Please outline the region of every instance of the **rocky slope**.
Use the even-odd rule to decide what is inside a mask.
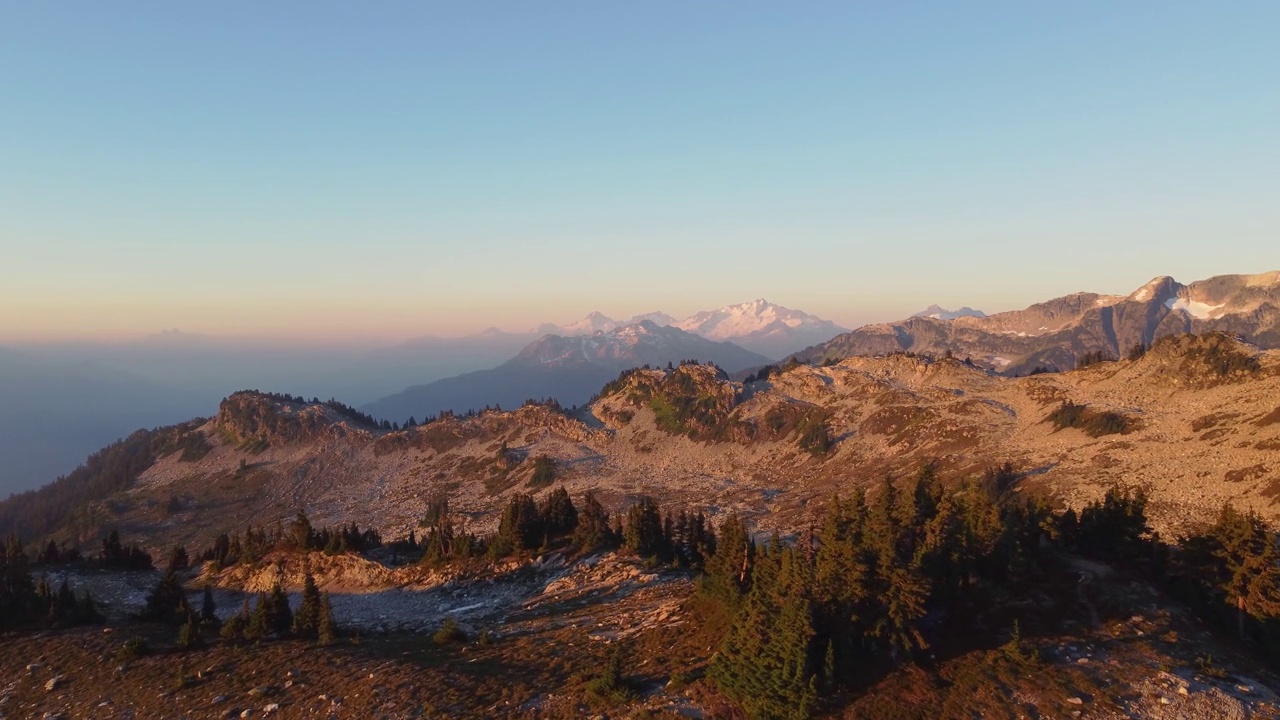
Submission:
[[[1168,277],[1158,277],[1125,297],[1079,293],[1033,305],[1025,309],[983,317],[969,316],[950,318],[938,313],[925,313],[900,322],[866,326],[796,354],[799,359],[813,361],[903,351],[940,355],[949,352],[1006,375],[1024,375],[1037,368],[1072,369],[1081,356],[1096,352],[1117,359],[1139,345],[1151,345],[1156,339],[1177,333],[1223,331],[1234,333],[1263,348],[1280,348],[1280,271],[1255,275],[1224,275],[1184,285]]]
[[[492,529],[509,493],[526,490],[535,455],[553,458],[557,477],[575,496],[591,488],[616,507],[642,494],[719,514],[736,508],[769,527],[792,531],[809,523],[812,502],[934,463],[945,478],[970,475],[1007,460],[1020,475],[1022,492],[1044,492],[1073,507],[1095,499],[1113,482],[1140,485],[1152,492],[1154,524],[1170,534],[1213,516],[1224,501],[1280,520],[1280,464],[1280,356],[1219,335],[1177,337],[1161,342],[1141,359],[1104,363],[1075,372],[1008,379],[962,362],[901,355],[851,358],[827,367],[798,366],[745,385],[732,382],[710,365],[633,371],[606,386],[599,399],[572,416],[541,405],[439,421],[398,431],[376,429],[326,406],[286,401],[248,392],[229,397],[218,416],[199,429],[209,449],[196,459],[176,450],[159,458],[132,486],[77,513],[81,541],[94,542],[100,529],[114,526],[159,548],[178,542],[199,546],[219,532],[274,524],[304,509],[318,526],[356,521],[376,526],[390,539],[415,528],[431,498],[444,493],[472,530]],[[1119,432],[1097,435],[1094,424],[1060,429],[1047,419],[1067,401],[1077,403],[1088,418],[1119,419]]]

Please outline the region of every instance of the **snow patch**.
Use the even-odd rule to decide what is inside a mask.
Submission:
[[[1001,367],[1006,367],[1011,364],[1011,360],[1005,358],[1000,356],[995,356],[990,359],[992,363]]]
[[[1166,307],[1173,311],[1180,310],[1197,319],[1209,319],[1214,316],[1214,313],[1221,310],[1226,304],[1213,305],[1180,297],[1178,298],[1171,298],[1164,303]]]

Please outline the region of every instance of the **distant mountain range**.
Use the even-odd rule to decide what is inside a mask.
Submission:
[[[539,334],[552,334],[566,337],[608,332],[644,321],[650,321],[659,326],[669,325],[711,340],[728,341],[774,360],[780,359],[797,350],[831,338],[848,330],[831,322],[806,313],[758,299],[754,301],[696,313],[680,321],[664,312],[654,312],[636,316],[626,321],[617,321],[599,312],[592,312],[581,320],[565,325],[544,324],[537,329]]]
[[[1160,337],[1189,332],[1227,331],[1263,348],[1280,348],[1280,271],[1254,275],[1224,275],[1184,285],[1169,277],[1157,277],[1126,296],[1078,293],[1036,304],[1025,309],[991,315],[957,315],[935,307],[900,322],[869,325],[841,335],[796,354],[798,360],[818,362],[854,356],[884,354],[903,351],[940,356],[948,352],[1005,375],[1023,375],[1037,368],[1065,370],[1074,368],[1081,357],[1095,352],[1116,359],[1138,346],[1149,346]]]
[[[361,410],[380,419],[420,419],[449,410],[460,412],[492,406],[515,408],[528,399],[554,398],[565,406],[582,404],[604,384],[624,370],[645,365],[662,366],[687,360],[713,362],[730,372],[767,364],[771,359],[727,342],[716,342],[671,326],[661,326],[650,320],[641,321],[588,335],[565,336],[546,335],[526,347],[512,359],[495,368],[477,371],[416,386],[364,406]]]
[[[845,329],[828,321],[760,299],[696,314],[678,321],[664,312],[651,312],[622,323],[596,311],[578,321],[562,326],[546,324],[537,328],[547,333],[528,345],[510,360],[494,368],[467,373],[418,385],[363,406],[362,410],[374,416],[397,421],[434,415],[446,410],[461,412],[496,405],[512,407],[528,399],[554,398],[565,405],[576,405],[586,401],[599,386],[626,369],[646,365],[663,365],[689,359],[713,362],[730,372],[763,366],[803,347],[832,338]]]
[[[935,304],[925,310],[914,314],[910,317],[927,317],[944,320],[952,320],[961,317],[975,317],[982,318],[987,316],[981,311],[965,306],[957,310],[947,310]]]

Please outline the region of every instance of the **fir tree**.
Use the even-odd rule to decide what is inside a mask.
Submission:
[[[322,600],[321,596],[312,574],[307,572],[304,582],[304,587],[299,608],[293,617],[292,633],[297,637],[310,640],[318,640]]]
[[[185,621],[186,617],[191,611],[184,591],[173,570],[168,570],[147,598],[145,607],[142,614],[143,619],[156,621],[173,623]]]
[[[338,635],[338,628],[333,616],[330,598],[328,592],[323,594],[317,624],[317,638],[319,643],[323,645],[329,645],[337,641]]]
[[[610,520],[608,512],[596,498],[593,492],[587,491],[582,500],[582,509],[577,515],[577,522],[572,541],[573,545],[583,552],[590,553],[615,547],[618,541],[610,527]]]
[[[203,595],[201,607],[200,618],[201,622],[215,625],[217,621],[216,606],[210,586],[206,585],[203,590]]]

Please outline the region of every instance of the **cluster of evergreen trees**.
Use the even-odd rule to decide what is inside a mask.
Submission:
[[[709,673],[719,687],[757,717],[808,717],[821,686],[857,685],[927,648],[947,610],[975,600],[986,586],[1030,573],[1035,566],[1048,512],[1041,507],[999,502],[1005,475],[997,471],[947,494],[928,467],[903,491],[887,480],[870,503],[863,492],[831,500],[821,528],[788,545],[776,537],[757,548],[740,517],[729,517],[720,529],[720,551],[709,564],[700,590],[734,618]]]
[[[288,596],[279,583],[274,584],[271,593],[260,593],[251,609],[248,596],[239,612],[221,625],[220,636],[228,640],[259,640],[273,637],[280,638],[292,637],[327,644],[332,643],[338,636],[338,628],[333,617],[329,595],[319,591],[313,576],[309,572],[305,577],[301,600],[296,613],[290,606]]]
[[[612,516],[590,490],[584,494],[578,507],[563,487],[558,487],[538,500],[531,494],[517,493],[510,498],[503,511],[497,531],[487,536],[477,536],[455,531],[446,499],[438,498],[432,502],[423,524],[427,529],[420,546],[415,535],[411,535],[407,547],[421,547],[423,562],[482,557],[495,560],[521,552],[544,551],[554,548],[589,553],[621,548],[639,557],[699,569],[715,548],[715,537],[703,513],[663,511],[652,498],[642,497],[624,513]]]
[[[1225,507],[1216,524],[1204,533],[1169,545],[1152,532],[1145,516],[1145,495],[1115,488],[1080,512],[1051,512],[1043,502],[1027,501],[1005,492],[1015,477],[1008,466],[945,491],[928,467],[902,489],[887,481],[869,502],[864,494],[830,500],[821,528],[787,544],[777,537],[757,547],[742,519],[732,515],[720,526],[719,550],[707,563],[698,593],[732,620],[708,674],[721,690],[741,704],[751,718],[804,718],[814,710],[820,689],[863,686],[891,667],[910,660],[942,638],[960,635],[966,623],[995,601],[1046,582],[1076,582],[1063,560],[1069,554],[1091,557],[1164,586],[1205,619],[1225,630],[1231,629],[1271,657],[1280,657],[1280,554],[1274,534],[1256,517]]]
[[[149,570],[153,568],[153,562],[151,556],[139,546],[135,544],[124,546],[121,541],[118,531],[112,530],[103,540],[99,561],[106,568],[121,570]]]
[[[101,621],[96,604],[88,591],[79,596],[75,595],[65,578],[55,591],[44,575],[37,581],[33,579],[30,560],[20,540],[11,535],[0,552],[0,632],[37,627],[60,627]]]
[[[355,522],[334,528],[314,529],[305,513],[300,512],[287,528],[279,522],[269,533],[265,528],[248,527],[244,534],[220,534],[211,546],[197,555],[196,559],[201,562],[214,562],[217,567],[227,567],[240,563],[254,563],[275,550],[323,551],[329,555],[349,552],[364,553],[382,547],[382,539],[376,531],[370,528],[361,530]]]

